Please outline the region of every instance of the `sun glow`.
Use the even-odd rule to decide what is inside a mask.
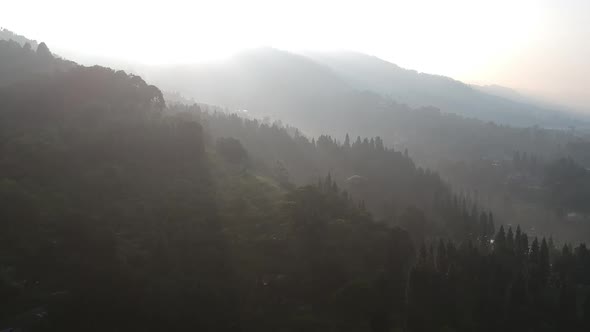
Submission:
[[[540,80],[537,76],[549,69],[548,75],[556,76],[562,65],[570,72],[569,77],[559,77],[565,84],[577,80],[588,80],[588,67],[580,57],[590,55],[590,46],[571,45],[568,40],[587,40],[590,32],[589,23],[584,17],[590,10],[590,1],[474,1],[462,0],[440,1],[346,1],[326,0],[275,1],[263,0],[241,1],[222,0],[212,1],[121,1],[107,0],[82,4],[78,1],[57,0],[53,1],[11,1],[0,6],[0,25],[31,38],[47,42],[52,50],[74,60],[90,62],[103,58],[146,64],[167,64],[190,63],[224,58],[241,49],[262,46],[270,46],[288,50],[352,50],[374,55],[404,67],[430,73],[445,75],[469,82],[505,84],[516,88],[557,94],[567,92],[558,80]],[[571,63],[578,63],[577,70],[571,71]],[[580,72],[579,61],[584,67]],[[589,86],[578,82],[577,86]]]

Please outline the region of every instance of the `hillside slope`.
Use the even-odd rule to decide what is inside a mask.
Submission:
[[[447,113],[454,113],[486,121],[493,121],[497,123],[518,126],[531,126],[566,127],[580,121],[566,114],[542,108],[528,102],[523,98],[509,98],[507,94],[491,93],[482,89],[478,89],[448,77],[418,72],[414,70],[408,70],[378,58],[359,53],[348,52],[336,53],[317,53],[309,52],[304,54],[311,59],[326,66],[345,78],[351,84],[359,89],[373,91],[390,97],[399,102],[408,104],[413,107],[434,106]]]

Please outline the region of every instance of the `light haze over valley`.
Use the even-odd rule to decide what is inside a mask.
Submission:
[[[54,0],[0,3],[0,331],[346,331],[351,332],[590,331],[590,91],[590,1],[464,1],[264,1],[112,1],[88,2]]]

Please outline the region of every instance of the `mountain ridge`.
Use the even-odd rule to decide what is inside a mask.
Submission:
[[[286,99],[295,99],[310,96],[316,97],[324,95],[333,100],[338,95],[357,93],[371,93],[414,108],[434,107],[445,113],[452,113],[481,120],[520,127],[538,126],[552,128],[567,128],[571,126],[588,126],[587,122],[576,114],[550,109],[524,98],[518,98],[476,87],[446,76],[430,74],[404,68],[375,56],[354,52],[291,52],[269,47],[261,47],[240,52],[225,61],[201,64],[169,66],[158,68],[147,68],[141,73],[166,90],[174,91],[207,103],[221,105],[231,108],[260,108],[268,111],[284,113],[292,105],[284,101],[267,105],[251,105],[252,100],[264,97],[281,96]],[[310,89],[310,82],[314,82],[314,88]]]
[[[330,53],[306,52],[306,55],[327,66],[346,77],[352,82],[356,82],[359,88],[371,90],[388,96],[397,101],[415,107],[434,106],[446,113],[454,113],[487,121],[516,126],[530,126],[537,125],[551,127],[567,127],[581,119],[574,119],[575,115],[557,110],[548,109],[539,105],[524,97],[518,98],[519,94],[515,91],[510,95],[505,91],[501,93],[497,89],[479,88],[447,76],[425,73],[410,69],[406,69],[378,57],[355,52],[334,52]]]

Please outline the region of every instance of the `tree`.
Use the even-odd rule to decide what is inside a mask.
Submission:
[[[376,150],[377,149],[379,151],[384,151],[385,149],[383,141],[381,138],[382,137],[377,136],[375,139]]]
[[[53,57],[48,47],[47,46],[44,42],[41,42],[38,46],[36,51],[39,56],[45,59],[52,59]]]
[[[514,235],[511,227],[510,226],[506,237],[506,246],[509,251],[512,252],[514,251],[515,245]]]
[[[358,147],[357,148],[361,146],[362,144],[361,137],[359,136],[358,135],[354,144],[354,146]]]
[[[430,224],[426,217],[421,209],[414,207],[408,207],[404,211],[399,218],[400,220],[400,226],[408,231],[412,237],[415,243],[423,243],[425,238],[429,233],[431,229]]]
[[[289,177],[289,173],[283,162],[279,160],[277,160],[274,166],[273,172],[276,179],[281,186],[288,187],[290,186]]]
[[[514,235],[514,245],[515,253],[518,255],[516,256],[521,256],[523,253],[522,232],[521,231],[520,225],[517,225],[516,231]]]
[[[496,233],[495,228],[495,224],[493,215],[491,211],[490,211],[488,215],[488,221],[489,225],[488,228],[489,233],[488,233],[490,237],[495,235],[494,234]]]
[[[524,254],[527,255],[529,254],[529,241],[528,236],[527,234],[523,232],[521,236],[521,246]]]
[[[546,239],[543,237],[540,248],[539,253],[539,266],[540,280],[543,286],[547,282],[549,275],[550,271],[549,252],[548,245]]]
[[[506,237],[503,225],[501,225],[499,230],[494,240],[494,247],[495,251],[498,250],[500,251],[505,249],[506,247]]]
[[[247,152],[242,145],[239,140],[229,137],[231,138],[218,138],[216,145],[217,150],[222,157],[227,161],[231,163],[238,164],[242,164],[248,162],[248,156]]]
[[[530,254],[530,261],[534,264],[538,266],[539,262],[539,251],[540,251],[538,239],[539,238],[535,237],[531,245]]]
[[[585,329],[588,330],[590,329],[590,296],[586,296],[582,309],[583,310],[584,326]]]

